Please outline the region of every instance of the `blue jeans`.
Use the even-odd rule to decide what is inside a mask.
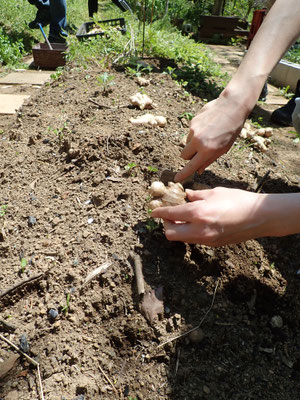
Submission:
[[[42,7],[49,7],[51,19],[50,24],[50,29],[49,36],[61,36],[59,35],[67,36],[67,34],[64,30],[67,24],[66,14],[67,10],[66,0],[36,0],[36,4],[37,8]]]

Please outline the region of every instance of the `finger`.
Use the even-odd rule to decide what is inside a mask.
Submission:
[[[186,189],[186,191],[187,197],[189,201],[194,202],[192,201],[206,200],[207,198],[211,193],[211,189],[196,190]]]
[[[180,182],[191,175],[195,172],[200,168],[201,169],[204,164],[205,160],[202,160],[202,157],[198,152],[186,165],[183,169],[176,174],[174,178],[175,182]]]
[[[168,240],[173,241],[180,241],[188,243],[196,242],[197,241],[193,241],[191,229],[190,224],[188,223],[177,224],[167,220],[165,221],[164,222],[165,234]]]
[[[165,220],[173,221],[189,222],[193,220],[194,218],[194,213],[195,207],[193,203],[187,203],[180,205],[176,206],[162,207],[156,209],[152,211],[151,216],[151,217],[156,218],[161,218]]]
[[[194,145],[193,145],[191,141],[190,142],[186,144],[186,145],[182,151],[181,153],[181,157],[186,160],[188,160],[192,158],[197,152],[197,150]]]

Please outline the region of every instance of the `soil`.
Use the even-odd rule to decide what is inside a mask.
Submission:
[[[45,400],[129,399],[214,400],[295,400],[299,398],[300,382],[300,292],[299,235],[282,238],[266,238],[218,248],[167,241],[162,227],[149,219],[147,211],[148,187],[166,169],[177,170],[185,164],[180,155],[182,137],[188,132],[188,122],[180,117],[184,112],[195,113],[203,104],[202,98],[189,94],[159,69],[150,73],[151,84],[143,89],[157,104],[154,114],[166,116],[168,122],[165,128],[133,126],[128,119],[145,113],[129,105],[129,96],[140,90],[135,77],[127,76],[124,72],[112,70],[115,85],[108,94],[97,83],[100,70],[90,66],[84,70],[70,68],[34,94],[13,121],[2,121],[0,156],[0,203],[2,207],[0,245],[1,272],[0,277],[0,330],[2,335],[18,346],[22,336],[23,349],[39,363]],[[254,191],[265,174],[270,172],[261,190],[266,193],[298,192],[300,183],[300,144],[294,143],[290,128],[275,128],[269,152],[259,154],[239,138],[229,153],[210,166],[198,180],[213,187],[224,186]],[[2,399],[40,400],[36,367],[22,356],[1,380],[0,391]],[[140,257],[147,290],[163,289],[163,315],[151,323],[141,314],[131,253]],[[259,103],[251,117],[263,116],[259,123],[269,126],[270,111],[276,107]],[[14,351],[4,340],[0,340],[0,359],[4,363]],[[107,268],[84,285],[89,273],[103,264]],[[14,288],[16,284],[36,275],[36,279]],[[201,325],[202,330],[187,334],[188,330]],[[0,364],[0,373],[6,364]]]

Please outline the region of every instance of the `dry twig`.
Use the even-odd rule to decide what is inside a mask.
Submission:
[[[18,288],[19,287],[24,285],[34,280],[39,279],[44,276],[44,273],[39,273],[23,280],[23,281],[17,283],[12,286],[4,291],[0,293],[0,298],[3,297],[12,291]]]
[[[1,334],[0,333],[0,338],[12,347],[21,354],[31,363],[36,366],[37,370],[38,379],[39,383],[39,387],[41,396],[41,400],[45,400],[43,393],[43,389],[41,377],[40,372],[39,363],[25,353],[20,350],[17,346]]]
[[[119,393],[113,383],[110,379],[106,374],[99,363],[99,368],[101,372],[107,381],[111,386],[117,395],[119,396]]]
[[[192,332],[200,328],[200,327],[207,316],[211,310],[213,306],[217,290],[219,284],[219,280],[218,278],[214,291],[212,301],[210,306],[201,320],[197,326],[184,333],[166,341],[158,345],[157,348],[163,347],[165,345],[176,340],[186,336]]]
[[[137,290],[139,296],[143,295],[145,292],[145,286],[143,274],[142,269],[142,264],[140,256],[131,252],[130,251],[129,257],[132,259],[133,263],[134,270],[136,278]]]

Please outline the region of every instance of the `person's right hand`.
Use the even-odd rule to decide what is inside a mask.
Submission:
[[[240,103],[231,99],[227,98],[221,94],[219,98],[210,102],[204,106],[198,114],[192,119],[186,145],[181,154],[181,157],[186,160],[190,160],[184,168],[175,175],[175,180],[180,182],[197,171],[200,175],[205,168],[223,154],[228,151],[241,130],[243,126],[248,113],[244,106]]]

